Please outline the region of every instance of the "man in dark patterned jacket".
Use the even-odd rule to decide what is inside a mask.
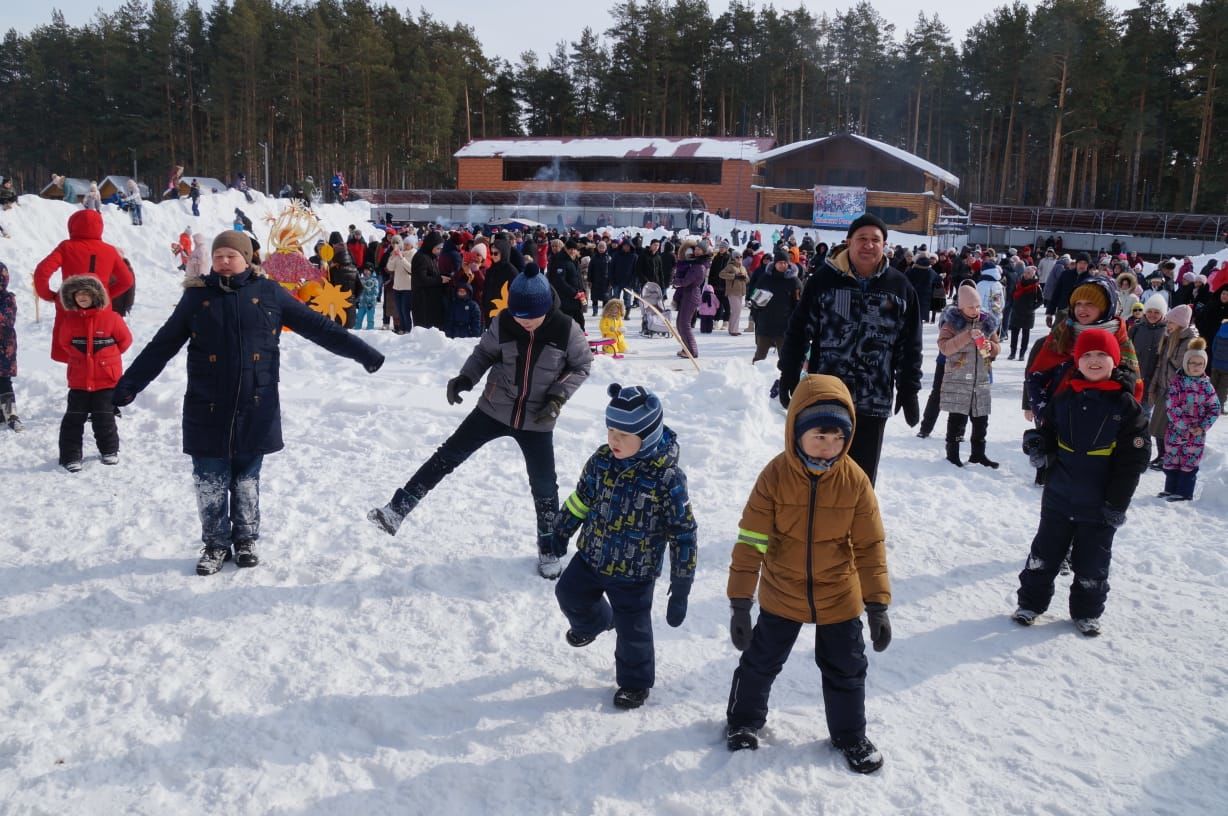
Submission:
[[[852,222],[848,231],[848,249],[832,253],[806,282],[798,307],[794,310],[779,356],[781,403],[787,408],[804,366],[809,373],[831,374],[842,380],[853,394],[857,429],[848,454],[875,483],[886,419],[891,415],[894,391],[896,412],[903,410],[907,424],[914,427],[919,420],[918,394],[921,383],[922,351],[922,318],[915,291],[904,274],[890,267],[884,253],[887,237],[886,224],[868,212]]]

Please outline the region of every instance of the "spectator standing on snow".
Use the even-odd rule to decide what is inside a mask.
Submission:
[[[608,444],[600,446],[586,463],[575,490],[567,499],[555,523],[550,545],[554,557],[564,557],[570,537],[580,530],[576,553],[560,577],[555,592],[559,606],[568,619],[567,644],[577,648],[587,646],[605,631],[616,629],[615,657],[617,690],[612,703],[623,710],[643,705],[655,683],[655,656],[651,615],[655,583],[661,572],[668,547],[671,567],[667,622],[674,628],[684,623],[697,560],[697,527],[690,503],[685,474],[678,465],[679,449],[675,433],[664,424],[660,402],[656,395],[640,386],[623,387],[615,383],[606,390],[611,399],[605,414]]]
[[[987,428],[991,407],[991,366],[1000,351],[997,316],[983,308],[977,287],[961,286],[958,291],[957,304],[946,309],[938,336],[938,350],[945,360],[940,399],[940,410],[948,412],[946,440],[946,460],[958,467],[964,466],[960,456],[960,446],[970,418],[972,426],[970,462],[995,469],[1000,465],[986,455]]]
[[[1165,448],[1163,467],[1166,479],[1164,490],[1159,495],[1171,502],[1192,501],[1199,467],[1205,452],[1206,435],[1220,414],[1221,405],[1207,372],[1209,358],[1204,340],[1200,337],[1192,339],[1183,358],[1183,366],[1169,383],[1166,404],[1168,424],[1165,436]]]
[[[709,263],[707,247],[696,238],[687,238],[680,247],[681,260],[676,261],[671,282],[676,291],[674,296],[678,309],[676,328],[680,338],[692,357],[698,357],[699,353],[692,326],[700,304],[702,289],[708,278]],[[680,350],[677,355],[683,358],[687,354]]]
[[[61,242],[36,266],[33,275],[34,290],[42,300],[56,304],[56,315],[52,330],[53,339],[58,331],[61,312],[58,295],[50,287],[50,280],[56,271],[61,271],[61,281],[76,275],[92,275],[100,280],[107,292],[108,300],[112,302],[135,284],[131,269],[123,261],[117,249],[102,240],[103,222],[99,212],[91,210],[82,210],[73,213],[68,220],[69,239]],[[60,357],[54,341],[52,347],[52,358],[58,362],[68,362]]]
[[[197,179],[193,179],[189,188],[189,195],[191,202],[192,212],[193,216],[199,216],[199,201],[201,190]]]
[[[822,266],[807,280],[799,304],[792,315],[780,354],[780,400],[787,407],[804,367],[811,373],[824,373],[839,377],[853,393],[858,432],[847,455],[861,466],[873,485],[876,479],[886,420],[891,415],[893,393],[895,413],[903,412],[908,426],[915,427],[920,419],[918,393],[921,386],[922,344],[921,312],[914,289],[903,274],[889,267],[884,252],[888,229],[880,218],[868,213],[853,221],[848,230],[848,248],[828,256]]]
[[[96,182],[91,182],[88,190],[83,197],[82,202],[83,209],[93,210],[101,213],[102,201],[100,191]]]
[[[114,405],[126,406],[153,381],[186,343],[188,347],[187,388],[183,405],[183,452],[191,456],[203,545],[196,569],[198,575],[214,575],[232,555],[238,567],[255,567],[259,562],[254,546],[260,535],[260,472],[264,456],[283,449],[279,395],[279,344],[282,325],[334,354],[355,360],[372,374],[384,364],[383,355],[330,319],[309,309],[278,284],[251,269],[252,243],[245,234],[226,230],[213,239],[211,273],[187,283],[175,309],[115,387]]]
[[[18,308],[15,294],[8,289],[10,277],[8,267],[0,261],[0,421],[13,431],[21,431],[23,426],[16,412],[16,404],[13,380],[17,375],[17,338],[16,329]]]
[[[134,178],[129,178],[126,183],[126,194],[124,201],[129,213],[132,225],[140,227],[143,223],[143,215],[142,211],[143,201],[138,182]]]
[[[132,344],[132,335],[121,317],[111,309],[106,290],[98,279],[87,274],[65,278],[58,294],[60,318],[55,327],[52,358],[66,363],[69,388],[66,411],[61,423],[59,435],[59,465],[72,474],[82,470],[83,428],[87,419],[91,422],[102,465],[114,465],[118,463],[119,437],[112,400],[114,389],[122,373],[122,354]]]

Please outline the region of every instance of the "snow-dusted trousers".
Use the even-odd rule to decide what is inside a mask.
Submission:
[[[827,725],[833,744],[850,745],[865,736],[865,680],[868,667],[862,633],[862,623],[860,617],[845,622],[815,625],[815,658],[822,676],[822,689]],[[743,652],[733,676],[727,709],[727,723],[730,728],[747,727],[761,729],[766,721],[771,687],[790,654],[803,624],[761,610],[753,632],[750,646]]]
[[[1027,562],[1019,575],[1020,585],[1017,595],[1019,607],[1041,613],[1047,611],[1054,592],[1054,583],[1064,558],[1069,553],[1074,579],[1070,589],[1069,610],[1071,618],[1099,618],[1103,613],[1109,587],[1108,576],[1111,558],[1111,548],[1116,529],[1104,522],[1076,521],[1069,513],[1047,508],[1042,506],[1040,522]]]
[[[655,680],[655,655],[651,614],[655,581],[630,582],[614,580],[597,574],[581,556],[576,555],[571,560],[556,585],[556,598],[573,631],[581,635],[599,635],[613,626],[617,637],[615,649],[616,681],[620,688],[646,689],[653,687]]]
[[[202,529],[202,542],[208,548],[225,548],[234,543],[258,540],[260,526],[259,493],[263,453],[219,458],[193,456],[193,477]]]

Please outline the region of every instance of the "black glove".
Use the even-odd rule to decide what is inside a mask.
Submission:
[[[566,554],[568,549],[569,539],[558,532],[554,531],[551,536],[549,546],[549,552],[557,558],[561,558]]]
[[[549,397],[542,409],[535,415],[534,420],[537,424],[551,422],[558,418],[564,400],[558,397]]]
[[[117,388],[113,391],[112,398],[112,403],[114,407],[118,408],[131,404],[135,398],[135,394],[129,391]]]
[[[1116,529],[1122,527],[1126,521],[1126,511],[1118,509],[1106,504],[1102,509],[1102,513],[1105,523]]]
[[[790,372],[782,369],[779,381],[779,392],[778,397],[783,407],[787,410],[789,406],[793,392],[797,387],[800,381],[800,370]]]
[[[376,373],[381,368],[385,361],[385,357],[381,353],[376,361],[369,363],[365,363],[364,366],[365,370],[369,373]]]
[[[729,601],[732,610],[730,628],[731,640],[736,649],[743,652],[751,644],[753,626],[750,613],[753,602],[750,598],[736,598]]]
[[[676,628],[684,622],[687,613],[688,597],[692,582],[688,580],[673,580],[670,584],[666,618],[669,625]]]
[[[473,385],[472,381],[464,375],[459,375],[449,380],[447,387],[447,400],[449,404],[454,405],[462,403],[463,399],[459,394],[468,391],[472,389]]]
[[[1033,468],[1040,469],[1046,467],[1048,463],[1048,457],[1045,447],[1044,435],[1038,429],[1029,429],[1023,433],[1022,446],[1023,452],[1028,456],[1029,462]]]
[[[882,652],[887,648],[891,640],[891,627],[887,612],[887,606],[880,603],[865,603],[869,627],[870,636],[875,652]]]
[[[894,413],[898,414],[903,409],[906,424],[910,427],[915,427],[918,423],[920,419],[920,410],[917,393],[913,392],[897,391],[896,403]]]

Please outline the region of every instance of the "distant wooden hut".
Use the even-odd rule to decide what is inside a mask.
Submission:
[[[57,177],[40,190],[39,195],[44,198],[67,201],[68,203],[79,204],[84,196],[90,189],[91,181],[86,179],[63,177]]]

